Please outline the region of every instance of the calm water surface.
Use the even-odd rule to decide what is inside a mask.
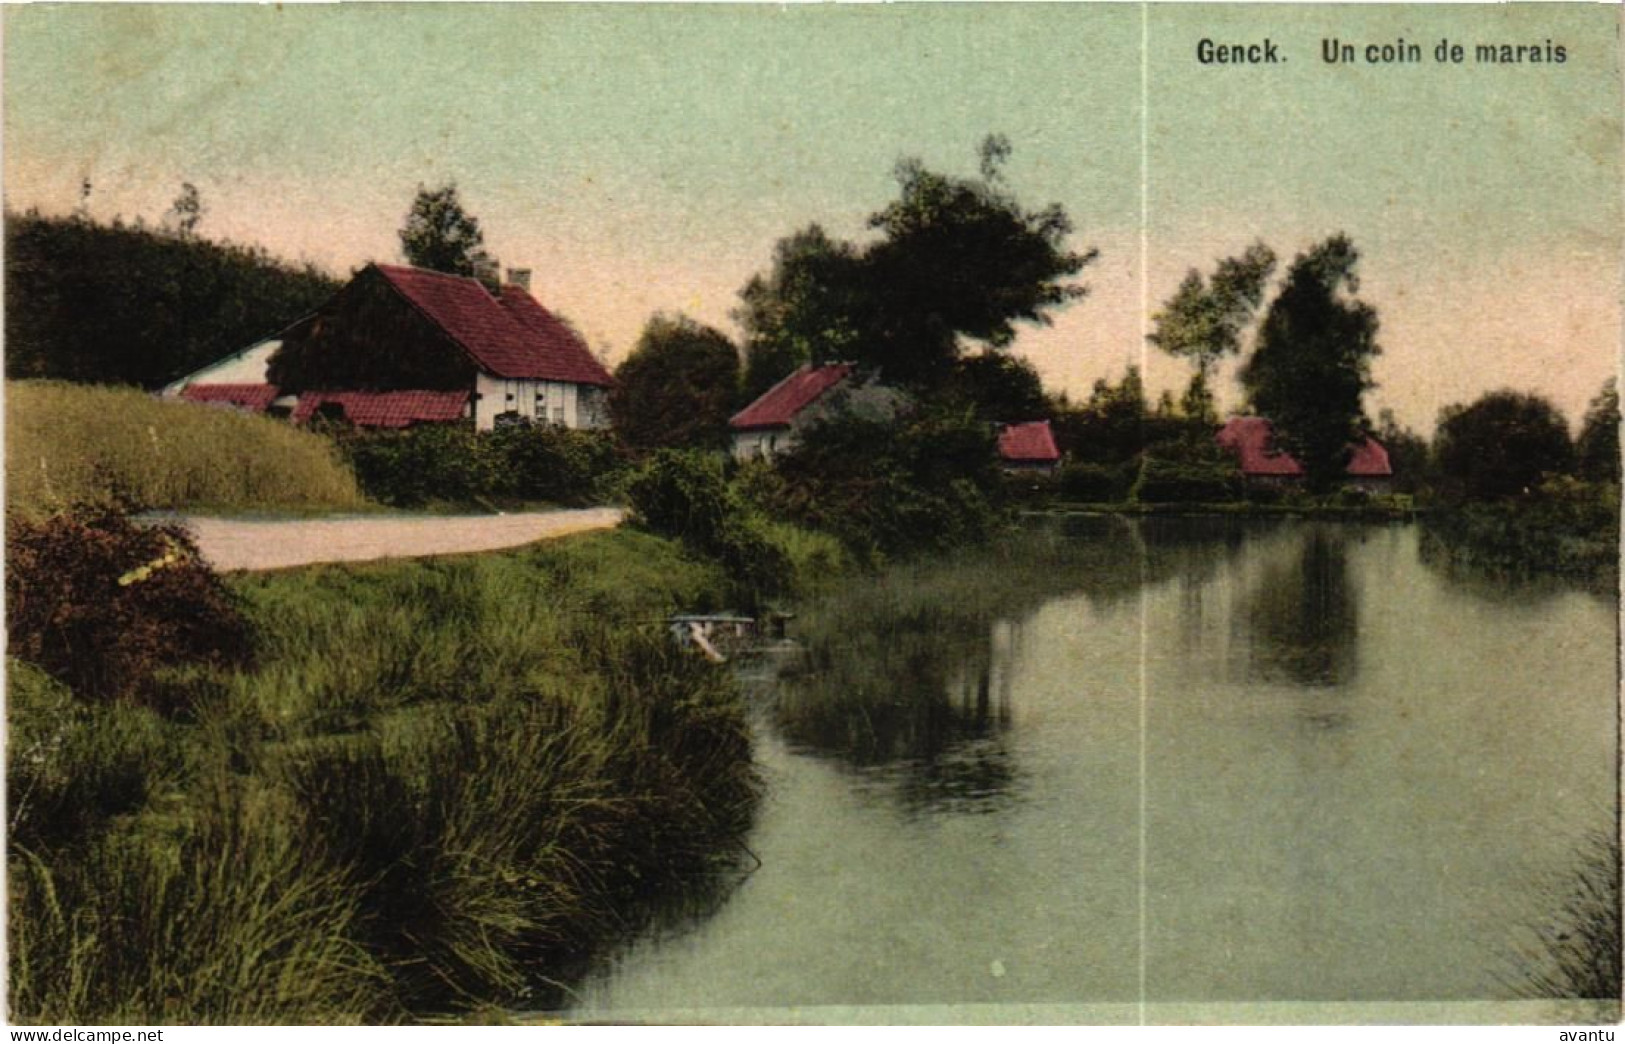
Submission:
[[[981,578],[1003,589],[1001,604],[966,630],[904,613],[879,625],[855,608],[848,624],[865,634],[805,678],[762,683],[758,752],[770,787],[749,845],[762,862],[712,915],[641,941],[584,987],[573,1017],[666,1017],[685,1010],[799,1009],[812,1018],[826,1006],[977,1004],[1090,1006],[1090,1019],[1144,1018],[1141,1001],[1160,1006],[1272,1002],[1491,1001],[1516,997],[1535,929],[1556,920],[1589,835],[1611,830],[1616,768],[1615,608],[1613,599],[1553,586],[1514,587],[1446,574],[1428,565],[1417,529],[1298,522],[1080,519],[1059,539],[1098,557],[1041,564],[1023,597],[1017,567],[967,563],[969,596]]]

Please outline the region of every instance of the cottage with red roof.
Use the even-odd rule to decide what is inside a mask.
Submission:
[[[328,302],[275,337],[174,384],[165,392],[196,401],[228,404],[261,412],[282,403],[299,423],[316,416],[340,417],[359,426],[394,427],[470,420],[478,431],[519,420],[581,428],[607,427],[606,394],[611,377],[575,332],[535,300],[527,290],[528,273],[516,273],[494,294],[476,279],[402,266],[370,264]],[[246,371],[263,364],[257,381]]]
[[[836,405],[876,417],[889,417],[895,412],[902,398],[896,391],[874,382],[858,383],[851,363],[804,365],[782,380],[730,419],[733,457],[739,460],[770,457],[793,448],[800,432],[829,414]]]
[[[1273,444],[1273,430],[1269,421],[1261,417],[1231,417],[1216,435],[1218,444],[1235,454],[1245,481],[1262,485],[1297,485],[1304,480],[1303,466],[1291,455],[1277,450]],[[1375,493],[1386,493],[1391,489],[1392,469],[1386,449],[1373,438],[1368,436],[1354,447],[1347,468],[1346,485]]]
[[[998,435],[998,450],[1001,464],[1007,471],[1028,471],[1051,472],[1059,465],[1060,454],[1048,419],[1004,426]]]

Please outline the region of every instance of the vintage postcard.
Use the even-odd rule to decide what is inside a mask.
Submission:
[[[89,4],[3,7],[8,1019],[25,1025],[651,1023],[1552,1024],[1586,1035],[1620,1020],[1619,582],[1622,133],[1617,5],[881,4]]]

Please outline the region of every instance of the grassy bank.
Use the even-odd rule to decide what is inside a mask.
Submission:
[[[368,505],[330,441],[276,420],[156,398],[135,389],[76,385],[52,381],[13,381],[6,384],[6,473],[8,510],[39,518],[76,504],[121,502],[143,509],[206,510],[354,510]]]
[[[671,609],[722,604],[727,578],[662,539],[623,531],[585,535],[505,554],[238,577],[230,583],[257,635],[252,668],[173,668],[161,679],[164,714],[130,702],[93,703],[26,665],[12,664],[9,753],[12,1019],[25,1022],[220,1023],[383,1022],[557,1003],[592,957],[650,917],[675,893],[701,902],[737,881],[735,859],[758,794],[743,713],[727,672],[671,648],[661,623]]]

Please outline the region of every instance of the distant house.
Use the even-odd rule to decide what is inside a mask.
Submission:
[[[897,392],[876,382],[858,383],[851,363],[804,365],[778,383],[730,419],[733,457],[739,460],[770,457],[790,450],[807,427],[824,417],[838,404],[861,415],[878,418],[894,415],[903,397]]]
[[[580,429],[608,426],[606,395],[612,378],[576,333],[529,295],[527,273],[514,273],[495,295],[478,280],[403,266],[368,265],[320,309],[271,338],[184,378],[165,391],[183,398],[262,411],[282,405],[298,423],[323,415],[367,427],[406,427],[414,424],[471,421],[478,431],[522,420]],[[291,398],[282,391],[291,381],[297,385]]]
[[[1043,420],[1003,426],[998,435],[998,450],[1001,466],[1010,471],[1053,472],[1059,464],[1060,456],[1049,421]]]
[[[1303,466],[1292,455],[1276,450],[1273,444],[1273,429],[1268,419],[1260,417],[1233,417],[1228,420],[1215,437],[1219,445],[1235,454],[1244,479],[1253,484],[1287,486],[1300,484],[1305,476]],[[1345,485],[1376,493],[1388,493],[1392,483],[1392,469],[1386,449],[1373,438],[1368,436],[1354,447],[1347,469]]]

